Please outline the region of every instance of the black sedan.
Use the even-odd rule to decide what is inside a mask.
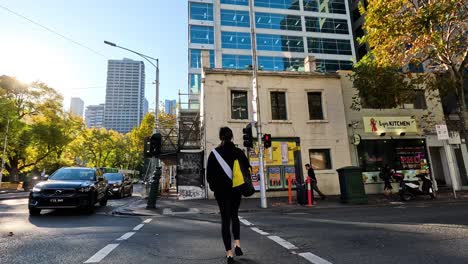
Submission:
[[[105,173],[104,176],[107,180],[109,185],[109,193],[114,196],[116,196],[120,198],[122,198],[128,195],[128,196],[132,196],[133,192],[133,184],[131,180],[123,174],[121,173]]]
[[[97,202],[102,206],[106,206],[108,197],[108,183],[102,175],[101,170],[92,168],[70,167],[65,167],[58,170],[49,177],[47,181],[36,184],[30,193],[28,206],[30,215],[39,215],[42,209],[81,208],[90,213],[94,212],[94,207]]]

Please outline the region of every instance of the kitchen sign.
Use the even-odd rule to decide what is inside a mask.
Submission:
[[[364,127],[366,133],[374,133],[378,134],[385,133],[398,133],[396,134],[405,133],[417,133],[418,131],[417,127],[416,120],[410,117],[406,116],[402,116],[398,117],[363,117]]]

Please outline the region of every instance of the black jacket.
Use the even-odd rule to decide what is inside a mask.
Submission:
[[[231,199],[239,195],[234,193],[232,185],[232,181],[225,173],[223,169],[217,160],[215,155],[211,152],[208,158],[207,165],[207,180],[209,184],[210,190],[213,191],[215,196],[217,200]],[[232,170],[235,160],[238,159],[242,166],[250,166],[247,158],[243,151],[235,146],[233,143],[228,143],[215,149],[230,167]]]
[[[311,179],[313,181],[317,182],[316,176],[313,168],[311,166],[308,170],[308,175]]]

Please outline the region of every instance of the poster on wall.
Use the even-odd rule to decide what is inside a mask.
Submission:
[[[251,176],[252,180],[252,184],[257,192],[258,191],[260,190],[260,181],[259,170],[259,166],[252,166],[252,174]]]
[[[288,188],[288,178],[291,178],[292,180],[292,187],[293,189],[296,188],[296,178],[295,167],[291,166],[286,166],[284,167],[285,185],[284,183],[285,188]]]
[[[281,174],[281,167],[277,166],[270,166],[272,167],[267,167],[267,180],[269,189],[279,189],[283,188],[283,186]]]

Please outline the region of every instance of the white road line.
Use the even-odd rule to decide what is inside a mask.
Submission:
[[[143,223],[150,223],[152,220],[152,218],[151,218],[144,220]]]
[[[129,238],[135,234],[135,232],[127,232],[129,233],[125,233],[124,235],[117,239],[117,241],[127,240]]]
[[[103,248],[90,258],[86,261],[83,263],[98,263],[103,259],[113,250],[118,246],[120,245],[118,244],[108,244],[107,246]]]
[[[277,236],[268,236],[268,238],[272,240],[285,248],[289,250],[294,249],[299,249],[296,246],[285,240]]]
[[[144,225],[145,224],[140,224],[136,226],[136,228],[135,226],[133,230],[136,231],[140,230]]]
[[[299,255],[301,256],[310,262],[316,264],[332,264],[332,263],[322,258],[309,252],[305,252],[307,253],[300,253]]]
[[[260,234],[261,235],[269,235],[269,233],[263,231],[258,228],[254,227],[251,227],[252,230]]]
[[[252,226],[253,224],[248,221],[244,219],[240,219],[240,223],[241,221],[244,225],[248,226]]]

